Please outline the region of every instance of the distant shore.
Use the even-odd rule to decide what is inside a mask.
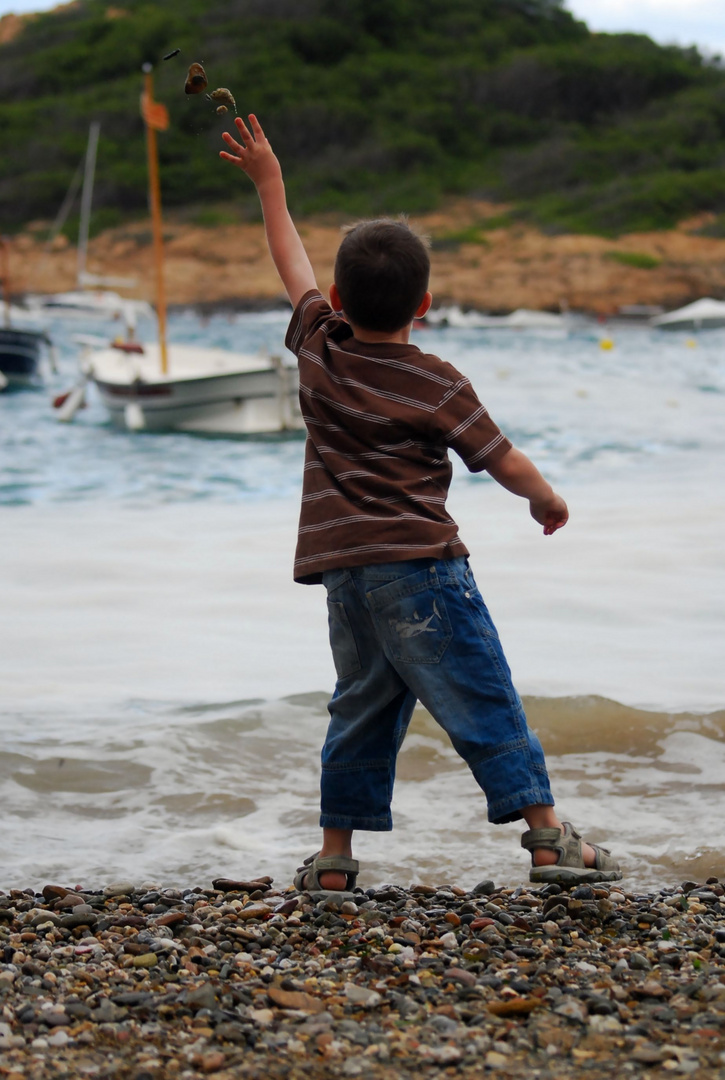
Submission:
[[[725,238],[707,235],[714,219],[706,214],[671,231],[628,235],[612,240],[594,236],[548,235],[522,224],[493,227],[501,218],[501,206],[477,201],[461,201],[412,222],[432,239],[432,288],[435,305],[456,304],[464,308],[502,314],[522,307],[549,311],[572,310],[608,317],[628,305],[654,305],[669,309],[705,296],[725,299]],[[232,224],[208,228],[170,219],[164,224],[166,293],[169,305],[246,310],[280,305],[286,302],[268,252],[262,224]],[[76,287],[77,249],[60,235],[47,252],[48,223],[35,223],[11,238],[10,261],[11,293],[58,292]],[[135,286],[122,289],[123,295],[154,300],[155,293],[150,226],[144,221],[108,230],[90,241],[87,270],[98,275],[135,278]],[[302,221],[299,226],[323,291],[332,280],[334,260],[341,233],[338,222]]]
[[[71,1075],[160,1080],[203,1074],[215,1080],[344,1076],[380,1080],[445,1075],[480,1078],[482,1067],[503,1076],[610,1077],[622,1069],[659,1067],[707,1080],[721,1078],[725,1055],[725,887],[714,878],[635,895],[622,884],[504,888],[485,880],[469,891],[450,885],[383,886],[330,896],[275,889],[267,876],[243,880],[216,879],[210,886],[174,890],[152,883],[117,882],[100,889],[57,885],[0,892],[0,1073],[9,1080],[54,1080]]]

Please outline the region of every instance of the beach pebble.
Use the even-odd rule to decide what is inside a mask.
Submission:
[[[103,890],[103,895],[107,898],[114,898],[120,896],[131,896],[135,891],[135,887],[133,883],[125,881],[108,884]]]
[[[466,986],[474,986],[476,983],[476,977],[472,972],[458,968],[450,967],[445,973],[447,979]]]
[[[98,917],[91,907],[84,905],[88,909],[82,912],[79,908],[75,908],[71,914],[61,917],[60,922],[60,926],[66,929],[73,929],[77,927],[88,926],[93,926],[97,921]]]
[[[477,896],[485,896],[492,895],[495,891],[495,883],[491,880],[484,880],[475,886],[472,891],[472,895]]]
[[[580,1001],[574,998],[568,998],[559,1005],[553,1010],[556,1014],[578,1022],[583,1024],[586,1020],[588,1015],[586,1008]]]
[[[155,966],[158,962],[158,957],[154,952],[150,952],[139,955],[133,957],[132,962],[132,966],[136,968],[149,968]]]
[[[262,918],[271,913],[273,909],[268,904],[262,903],[253,903],[248,906],[241,909],[237,914],[237,918],[242,921],[254,920]]]
[[[24,1045],[25,1041],[24,1038],[15,1035],[10,1025],[4,1022],[0,1022],[0,1050],[9,1050],[14,1048],[18,1043],[18,1037],[20,1040],[20,1044]]]
[[[216,1005],[216,994],[213,985],[207,982],[204,982],[188,991],[186,995],[186,1003],[192,1010],[209,1009],[214,1009]]]
[[[69,1035],[62,1028],[55,1031],[47,1037],[47,1042],[50,1047],[59,1048],[65,1047],[70,1040]]]
[[[484,1060],[484,1063],[487,1068],[494,1069],[504,1068],[510,1066],[510,1060],[508,1055],[500,1052],[500,1051],[491,1050],[486,1053]]]
[[[346,983],[344,987],[344,991],[348,1001],[355,1005],[365,1008],[373,1008],[380,1004],[382,999],[380,994],[373,990],[351,983]]]

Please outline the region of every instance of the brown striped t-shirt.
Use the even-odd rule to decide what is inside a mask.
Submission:
[[[296,582],[319,583],[323,571],[342,567],[429,557],[439,559],[468,555],[456,525],[445,509],[452,471],[447,449],[453,448],[472,472],[484,470],[512,447],[478,399],[468,380],[451,365],[411,344],[384,342],[371,344],[356,340],[350,327],[317,291],[306,293],[293,314],[285,344],[298,357],[301,407],[307,430],[301,511],[294,574]]]

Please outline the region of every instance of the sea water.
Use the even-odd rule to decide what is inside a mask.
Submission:
[[[120,878],[176,885],[268,873],[285,885],[304,856],[317,849],[319,755],[333,682],[323,589],[295,585],[291,578],[304,443],[302,438],[220,439],[114,431],[95,392],[71,425],[58,424],[50,400],[75,380],[79,331],[110,335],[118,328],[54,323],[60,367],[39,390],[0,395],[0,889],[56,882],[98,885]],[[544,743],[559,815],[616,851],[634,889],[725,875],[725,581],[722,538],[725,528],[725,330],[690,336],[631,326],[601,329],[583,321],[560,337],[449,329],[416,331],[414,343],[438,354],[469,375],[492,416],[568,500],[572,517],[565,530],[545,539],[522,501],[456,463],[450,501],[480,587],[496,621],[532,725]],[[474,884],[485,877],[513,885],[527,879],[527,857],[519,846],[520,825],[489,826],[483,796],[434,721],[418,709],[399,759],[392,833],[358,833],[363,886],[387,881]],[[200,318],[188,311],[170,317],[170,340],[281,353],[288,312]]]

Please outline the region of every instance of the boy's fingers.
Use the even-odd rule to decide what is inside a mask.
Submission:
[[[227,132],[223,132],[222,137],[229,147],[235,150],[240,155],[242,154],[245,148],[240,144]]]
[[[236,126],[242,137],[246,143],[250,143],[254,141],[251,133],[247,128],[242,117],[236,117],[235,122]]]
[[[255,114],[250,114],[249,118],[251,126],[257,141],[264,140],[265,136],[262,128]]]

